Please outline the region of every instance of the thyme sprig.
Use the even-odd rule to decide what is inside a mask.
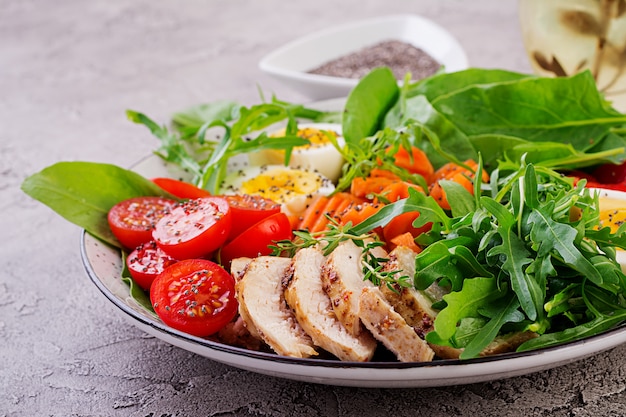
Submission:
[[[374,233],[355,233],[351,222],[342,225],[330,216],[325,215],[329,222],[327,230],[316,232],[310,232],[306,230],[294,230],[293,234],[295,236],[293,240],[283,240],[277,241],[275,245],[271,245],[272,255],[277,256],[281,255],[284,256],[293,257],[298,250],[304,248],[319,245],[322,249],[324,255],[327,256],[342,242],[348,240],[353,240],[358,246],[366,248],[362,242],[378,239]]]
[[[372,249],[384,244],[379,241],[373,241],[365,244],[363,248],[363,257],[362,262],[364,277],[363,279],[371,281],[374,285],[379,286],[384,282],[389,289],[395,292],[399,292],[397,287],[405,288],[409,288],[413,286],[413,278],[401,273],[404,271],[398,269],[390,270],[384,270],[385,265],[389,262],[389,258],[378,257]]]
[[[370,280],[375,286],[385,282],[391,290],[397,291],[395,285],[402,287],[412,287],[412,277],[401,275],[401,270],[384,270],[384,266],[388,262],[389,258],[376,256],[374,249],[384,245],[373,232],[356,234],[351,222],[344,225],[340,224],[330,216],[326,216],[330,222],[326,231],[312,232],[304,230],[297,230],[293,232],[295,237],[293,240],[281,240],[270,246],[273,256],[284,256],[293,257],[298,250],[309,247],[318,246],[322,248],[322,252],[326,257],[342,242],[351,240],[362,249],[363,256],[362,261],[364,280]]]

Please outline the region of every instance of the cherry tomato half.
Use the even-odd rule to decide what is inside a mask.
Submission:
[[[192,199],[211,196],[209,191],[202,189],[190,183],[170,178],[161,177],[151,179],[154,183],[164,190],[177,197],[183,199]]]
[[[603,184],[624,184],[626,181],[626,162],[620,164],[615,164],[609,163],[603,164],[593,170],[592,174],[595,178],[598,183]]]
[[[272,215],[280,212],[282,206],[272,200],[256,195],[241,194],[243,195],[226,195],[222,196],[229,202],[233,217],[231,231],[227,240],[230,241],[255,224],[264,219]]]
[[[291,239],[292,235],[292,231],[290,221],[285,213],[279,212],[264,219],[249,228],[237,237],[222,247],[220,254],[220,258],[221,264],[229,270],[231,261],[236,258],[243,257],[254,257],[264,255],[269,255],[272,251],[267,247],[279,240]]]
[[[167,215],[163,216],[155,226],[152,235],[158,246],[169,255],[179,260],[204,257],[212,253],[224,243],[230,231],[232,220],[232,215],[228,202],[222,197],[205,197],[187,201],[175,207]]]
[[[110,227],[114,235],[126,249],[132,250],[142,244],[152,240],[152,231],[156,223],[175,206],[178,202],[166,198],[150,196],[138,197],[125,200],[113,206],[108,212],[107,219]]]
[[[166,268],[178,261],[168,255],[159,248],[153,240],[137,247],[126,259],[126,263],[130,274],[134,281],[144,290],[148,290],[156,277]]]
[[[238,309],[238,305],[235,295],[235,282],[233,277],[221,267],[215,263],[204,259],[187,259],[179,262],[165,269],[154,281],[150,290],[150,299],[156,313],[164,323],[173,328],[200,337],[206,337],[218,331],[233,319]]]

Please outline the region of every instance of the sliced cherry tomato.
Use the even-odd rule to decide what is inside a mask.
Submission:
[[[221,264],[229,270],[231,260],[240,257],[254,257],[264,255],[268,255],[272,252],[269,246],[279,240],[291,239],[292,235],[292,231],[290,221],[284,213],[280,212],[266,218],[249,228],[237,237],[221,248],[220,255]]]
[[[107,217],[110,228],[115,236],[125,248],[132,250],[142,244],[152,240],[152,231],[156,223],[178,203],[173,200],[160,197],[148,196],[143,197],[137,197],[125,200],[113,206],[109,211]]]
[[[209,255],[224,243],[230,231],[232,220],[232,215],[228,202],[222,197],[205,197],[187,201],[175,207],[155,225],[152,235],[158,246],[172,257],[180,260],[192,258],[201,258]]]
[[[202,189],[190,183],[170,178],[160,177],[151,179],[154,183],[164,190],[177,197],[183,199],[192,199],[211,196],[209,191]]]
[[[590,181],[589,180],[586,184],[587,189],[588,188],[601,188],[614,190],[621,191],[626,191],[626,183],[614,183],[616,184],[608,183],[602,183]]]
[[[238,236],[243,232],[260,221],[281,211],[281,206],[272,200],[256,195],[241,194],[243,195],[225,195],[223,196],[228,202],[230,206],[233,220],[231,230],[227,242]]]
[[[166,268],[177,262],[176,260],[161,250],[153,240],[141,245],[126,257],[126,263],[130,274],[134,281],[144,290],[148,290],[156,277]]]
[[[173,328],[196,336],[203,337],[209,336],[218,331],[233,319],[238,309],[238,305],[235,295],[235,282],[233,277],[220,266],[213,262],[202,259],[187,259],[179,262],[167,268],[157,276],[150,289],[150,299],[156,313],[164,323]]]
[[[620,164],[615,164],[609,163],[601,165],[593,170],[592,174],[595,178],[598,183],[603,184],[620,184],[626,182],[626,162]]]

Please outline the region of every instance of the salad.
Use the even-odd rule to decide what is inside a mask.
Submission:
[[[381,67],[367,74],[349,95],[342,112],[318,110],[276,99],[247,108],[232,101],[201,105],[173,115],[171,126],[161,126],[142,113],[128,110],[128,119],[147,127],[159,141],[155,153],[174,169],[172,178],[149,179],[115,165],[63,161],[25,179],[22,190],[103,241],[119,248],[127,267],[121,278],[136,288],[133,292],[169,326],[197,335],[239,344],[232,336],[239,331],[249,347],[264,345],[279,354],[309,356],[324,350],[343,360],[334,350],[337,340],[312,336],[301,323],[309,321],[294,282],[309,279],[313,267],[315,288],[334,310],[332,327],[347,330],[352,353],[381,343],[403,361],[456,357],[466,359],[496,352],[494,344],[521,351],[556,345],[600,333],[626,321],[626,278],[615,254],[626,246],[621,210],[603,211],[596,188],[626,189],[626,117],[603,100],[588,72],[566,78],[544,78],[497,70],[473,69],[434,76],[399,87],[389,69]],[[336,288],[336,282],[359,289],[355,309],[342,302],[348,292]],[[269,320],[290,324],[273,335],[262,326]],[[407,296],[422,300],[416,309],[402,310]],[[312,165],[314,148],[324,148],[320,166]],[[347,360],[370,360],[367,353],[347,356]],[[356,267],[346,272],[347,259],[357,259]],[[269,307],[255,298],[276,299]],[[258,275],[258,268],[280,272]],[[250,168],[239,165],[242,161],[256,161]],[[293,345],[281,343],[291,337]]]

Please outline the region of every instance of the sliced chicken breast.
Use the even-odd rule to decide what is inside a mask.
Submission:
[[[292,258],[286,258],[267,256],[263,256],[252,259],[245,269],[245,274],[237,281],[236,288],[240,314],[251,334],[258,336],[277,353],[281,355],[302,358],[317,355],[313,342],[298,323],[291,309],[287,306],[284,296],[284,289],[291,275]]]
[[[383,283],[380,288],[386,300],[394,307],[395,311],[403,317],[408,324],[414,328],[418,335],[424,338],[425,334],[432,330],[434,320],[437,313],[432,307],[433,302],[425,292],[417,290],[412,287],[401,287],[397,285],[392,288]],[[412,281],[415,274],[415,252],[407,247],[399,246],[389,253],[389,262],[386,263],[383,269],[385,271],[397,271],[397,276],[408,276]]]
[[[365,280],[361,261],[363,257],[362,248],[358,247],[351,239],[339,244],[337,248],[330,254],[322,267],[321,276],[324,290],[330,297],[333,309],[338,319],[353,336],[358,336],[364,330],[358,316],[359,302],[359,296],[363,287],[374,287],[371,282]],[[386,257],[386,252],[380,248],[375,248],[378,257]]]
[[[375,287],[364,287],[359,297],[360,305],[359,316],[366,328],[402,362],[423,362],[432,361],[434,352],[423,339],[419,337],[412,327],[401,317],[385,299],[381,291]]]
[[[321,269],[326,259],[320,249],[311,247],[302,249],[297,252],[293,260],[293,276],[285,292],[285,298],[289,306],[294,310],[296,318],[304,330],[312,339],[315,345],[331,353],[341,360],[350,361],[368,361],[372,359],[377,346],[376,340],[367,332],[363,332],[356,337],[349,333],[337,318],[333,310],[330,299],[322,287],[321,274]]]

